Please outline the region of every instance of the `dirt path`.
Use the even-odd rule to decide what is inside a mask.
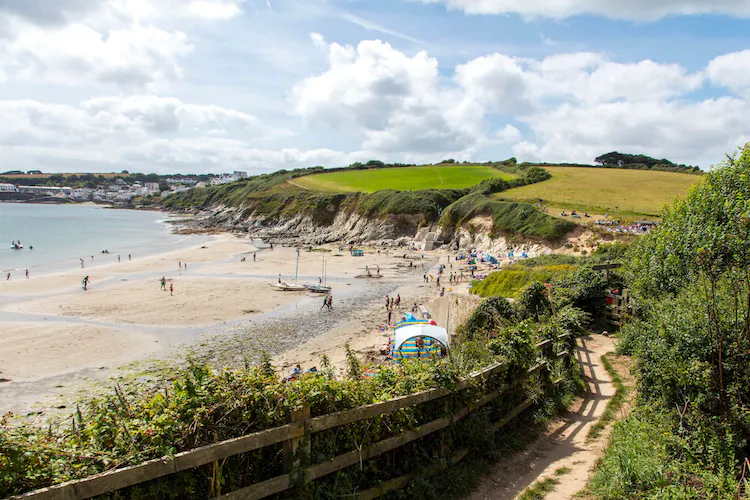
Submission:
[[[568,499],[584,488],[595,463],[604,449],[608,433],[602,433],[598,439],[587,443],[586,438],[589,429],[602,413],[608,401],[615,391],[610,378],[600,361],[602,355],[614,350],[614,341],[600,334],[580,339],[576,356],[584,371],[588,390],[580,402],[576,403],[563,418],[550,424],[545,434],[526,449],[500,461],[472,494],[466,500],[511,500],[526,488],[536,482],[551,478],[559,481],[554,490],[545,496],[546,500]]]

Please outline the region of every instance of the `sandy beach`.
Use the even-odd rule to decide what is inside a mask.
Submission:
[[[0,412],[12,411],[22,415],[32,412],[45,414],[73,403],[74,396],[89,385],[128,375],[134,362],[141,369],[166,358],[177,362],[189,353],[218,366],[230,366],[247,360],[256,361],[262,350],[270,353],[282,374],[298,362],[305,368],[319,364],[320,355],[327,354],[335,364],[342,365],[347,341],[365,360],[377,360],[388,339],[388,331],[381,329],[387,317],[383,303],[385,295],[400,294],[403,299],[399,315],[416,304],[425,304],[439,296],[435,284],[425,284],[421,276],[445,257],[436,252],[405,252],[395,253],[366,249],[364,257],[352,257],[347,250],[330,244],[325,252],[303,249],[299,254],[298,282],[317,282],[322,276],[323,259],[327,260],[327,283],[333,287],[333,310],[321,309],[322,297],[305,292],[283,292],[272,289],[268,283],[294,280],[297,249],[277,246],[272,250],[247,238],[223,234],[205,243],[161,254],[117,262],[97,256],[84,262],[85,268],[0,282],[0,381]],[[90,287],[84,292],[80,282],[84,276],[90,276]],[[160,278],[166,278],[166,290],[161,290]],[[373,276],[366,277],[366,266]]]

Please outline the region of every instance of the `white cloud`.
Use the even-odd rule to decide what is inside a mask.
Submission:
[[[40,82],[67,85],[95,82],[114,85],[125,88],[142,88],[154,83],[164,82],[180,78],[182,71],[177,61],[191,51],[185,33],[164,31],[152,26],[145,27],[136,25],[125,29],[112,30],[103,33],[83,24],[73,24],[58,28],[44,28],[25,23],[15,24],[16,35],[12,40],[0,41],[0,68],[12,79],[23,82]]]
[[[282,166],[307,166],[306,160],[345,160],[346,155],[328,150],[300,151],[293,149],[274,151],[256,147],[266,139],[273,139],[279,132],[262,125],[255,117],[239,111],[216,106],[185,103],[178,99],[146,95],[127,97],[110,96],[86,100],[76,106],[42,103],[30,100],[0,101],[0,121],[6,124],[0,131],[0,143],[4,150],[4,162],[15,163],[33,151],[35,155],[66,159],[70,162],[120,164],[125,168],[137,160],[150,171],[156,165],[164,169],[171,161],[175,166],[190,167],[198,170],[239,168],[247,163],[272,169]],[[46,168],[44,163],[29,168]]]
[[[190,16],[204,19],[215,20],[222,20],[229,19],[238,15],[241,11],[239,4],[235,1],[199,0],[193,0],[188,5],[187,12]]]
[[[578,15],[598,15],[611,18],[644,21],[653,21],[671,15],[722,14],[739,17],[750,17],[750,3],[746,0],[422,0],[422,3],[443,4],[450,9],[462,10],[469,14],[518,14],[525,18],[538,18],[542,17],[560,19]]]
[[[744,50],[744,51],[727,54],[717,57],[709,63],[706,71],[710,80],[715,84],[726,87],[740,94],[744,94],[750,99],[750,50]]]
[[[466,99],[462,92],[443,84],[438,71],[437,61],[425,52],[420,52],[411,57],[395,49],[391,45],[377,40],[361,42],[356,48],[333,43],[328,48],[328,70],[322,74],[305,79],[293,88],[295,111],[312,127],[324,125],[336,128],[355,127],[365,133],[364,149],[384,153],[412,153],[462,151],[475,146],[483,137],[482,112],[473,101]]]
[[[192,47],[185,32],[172,27],[175,19],[188,18],[209,21],[225,20],[240,14],[242,0],[4,0],[0,4],[0,77],[4,80],[64,85],[79,85],[83,83],[96,83],[113,85],[125,89],[141,89],[180,79],[184,73],[179,62],[192,51]],[[167,29],[155,25],[163,22],[171,27]]]
[[[503,142],[509,144],[514,144],[518,143],[521,139],[521,133],[515,126],[508,124],[497,133],[498,138]]]
[[[567,103],[550,110],[542,110],[523,119],[535,133],[536,144],[518,144],[513,149],[519,158],[541,160],[547,162],[592,162],[595,157],[605,152],[614,150],[643,153],[656,157],[666,157],[674,161],[690,164],[700,163],[704,167],[721,160],[723,155],[750,140],[750,125],[746,118],[750,113],[750,103],[739,98],[723,97],[696,102],[673,101],[649,102],[618,102],[577,105]]]

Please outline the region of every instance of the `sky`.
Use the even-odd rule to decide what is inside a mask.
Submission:
[[[218,173],[242,170],[251,174],[318,165],[330,167],[375,159],[391,162],[426,163],[451,158],[461,161],[498,161],[514,156],[520,161],[592,163],[597,156],[612,151],[646,154],[708,169],[750,140],[750,0],[0,0],[0,171],[40,169],[45,172],[99,172]]]

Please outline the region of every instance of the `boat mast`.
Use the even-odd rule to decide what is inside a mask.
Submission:
[[[298,245],[297,247],[297,256],[295,274],[295,284],[297,283],[298,273],[299,255],[300,251],[300,247]]]

